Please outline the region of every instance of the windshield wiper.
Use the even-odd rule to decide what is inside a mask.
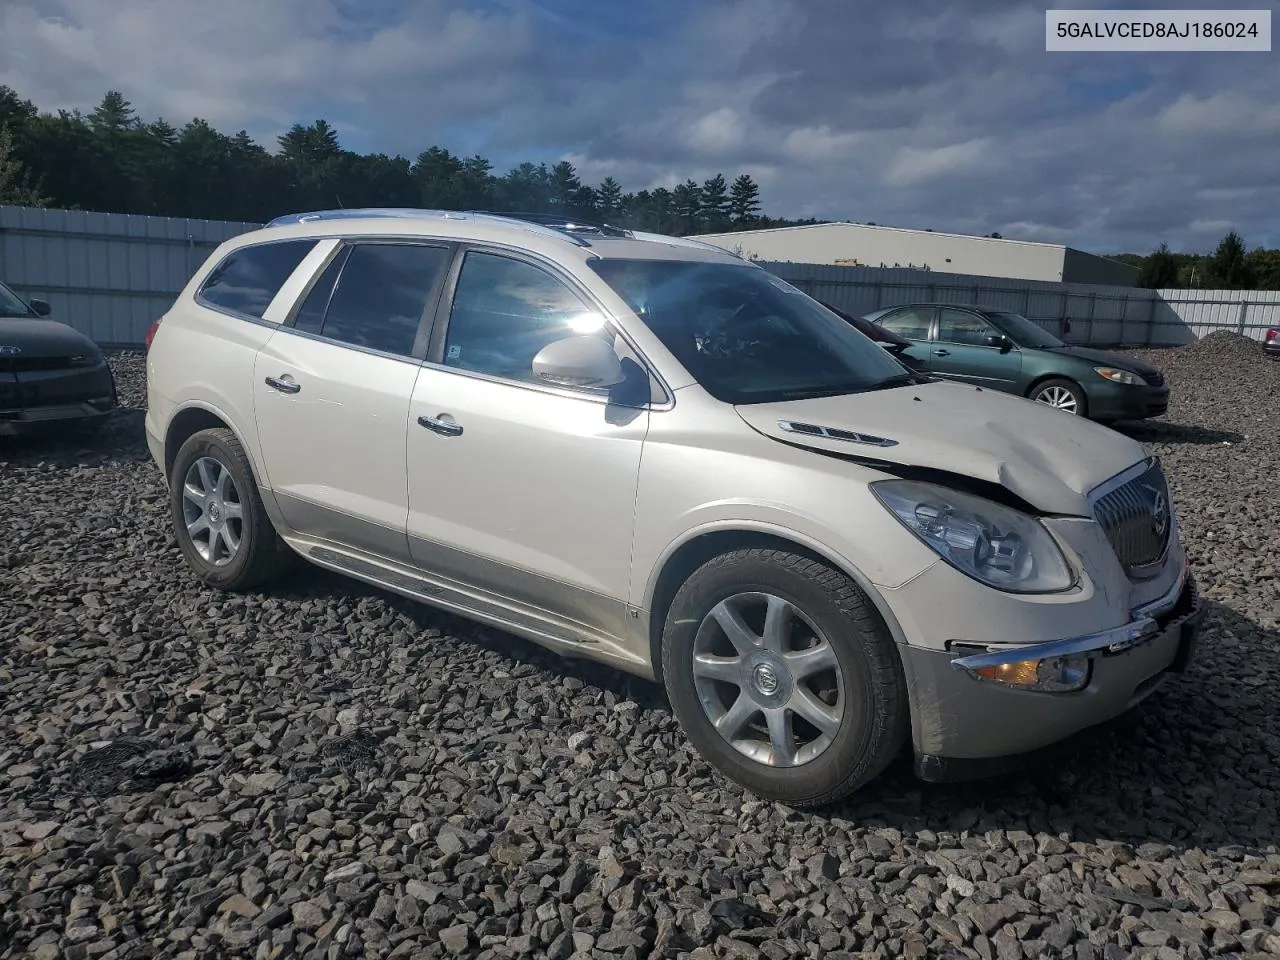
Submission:
[[[877,390],[890,389],[910,384],[925,383],[929,381],[917,374],[910,372],[893,376],[869,385],[865,390],[872,391]]]

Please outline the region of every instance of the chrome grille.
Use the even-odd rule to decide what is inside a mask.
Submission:
[[[1164,558],[1172,536],[1173,514],[1167,482],[1160,463],[1153,459],[1146,470],[1117,487],[1107,490],[1094,502],[1094,516],[1103,529],[1119,560],[1131,577],[1138,579],[1153,575]]]

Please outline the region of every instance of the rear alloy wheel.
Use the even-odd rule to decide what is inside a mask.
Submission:
[[[1030,396],[1032,400],[1073,415],[1084,416],[1086,412],[1086,400],[1081,388],[1070,380],[1059,378],[1055,378],[1044,381],[1036,386]]]
[[[846,795],[878,776],[906,740],[908,721],[905,688],[891,639],[857,587],[842,574],[808,557],[774,549],[748,549],[721,555],[697,570],[677,593],[667,617],[663,640],[663,675],[675,713],[696,748],[717,770],[761,797],[801,807],[822,805]]]
[[[182,446],[175,459],[170,484],[170,507],[175,537],[188,564],[207,585],[229,591],[250,589],[276,577],[290,564],[293,554],[276,533],[267,515],[243,447],[230,429],[213,427],[193,434]]]

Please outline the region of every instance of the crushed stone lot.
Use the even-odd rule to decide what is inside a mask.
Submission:
[[[1186,543],[1210,609],[1198,662],[1123,725],[1036,772],[970,784],[921,785],[905,761],[844,806],[809,814],[758,801],[714,775],[685,742],[657,686],[540,652],[529,644],[306,566],[270,591],[230,597],[196,586],[169,534],[163,489],[141,433],[145,370],[138,354],[113,354],[125,409],[98,438],[0,444],[0,958],[251,957],[767,957],[1184,958],[1280,955],[1280,365],[1234,334],[1216,334],[1186,348],[1134,352],[1163,366],[1174,393],[1165,418],[1125,429],[1165,459]]]

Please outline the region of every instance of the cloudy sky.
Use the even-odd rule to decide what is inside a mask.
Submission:
[[[611,175],[630,190],[747,171],[761,184],[765,212],[1066,242],[1100,252],[1147,251],[1163,240],[1176,249],[1206,250],[1234,226],[1250,245],[1280,246],[1280,60],[1275,53],[1046,53],[1043,2],[915,0],[869,3],[846,0],[0,0],[0,80],[45,109],[93,107],[106,89],[120,89],[146,119],[162,116],[176,125],[199,115],[228,133],[243,128],[274,149],[274,137],[296,121],[330,120],[349,149],[415,155],[428,145],[488,156],[500,172],[523,160],[573,160],[587,183]],[[1128,0],[1124,9],[1175,6]]]

